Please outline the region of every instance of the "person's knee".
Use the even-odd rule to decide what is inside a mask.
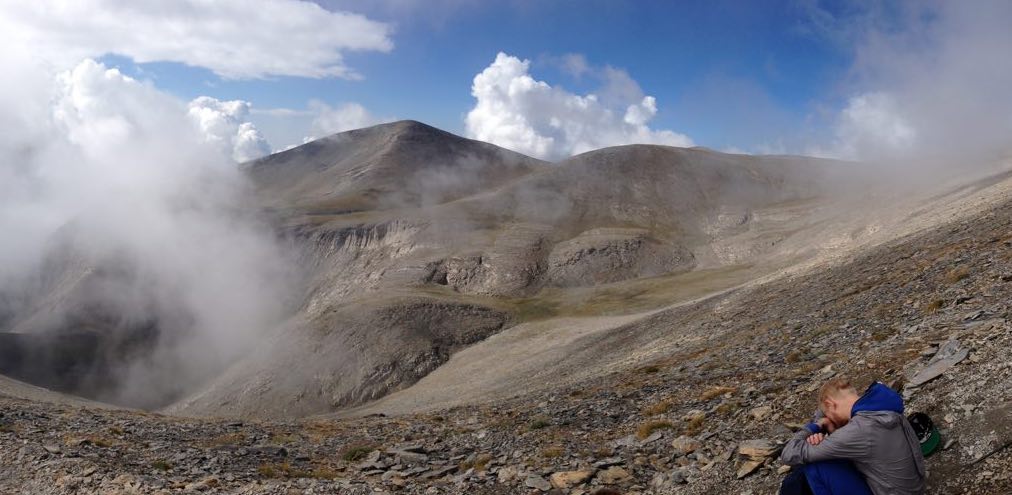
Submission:
[[[793,469],[783,481],[780,488],[779,495],[812,495],[812,491],[804,474],[800,469]]]

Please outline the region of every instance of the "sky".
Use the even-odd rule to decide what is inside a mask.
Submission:
[[[484,140],[551,161],[605,146],[633,143],[702,146],[729,152],[809,154],[854,159],[890,157],[909,150],[926,135],[912,120],[928,99],[964,90],[955,79],[948,87],[923,87],[925,101],[897,101],[918,90],[917,72],[930,72],[941,57],[954,72],[964,69],[954,53],[961,30],[981,31],[962,48],[999,54],[1009,40],[1000,32],[1011,11],[1003,2],[765,0],[761,2],[710,1],[520,0],[379,0],[367,2],[344,0],[224,0],[136,1],[100,0],[19,2],[0,0],[0,28],[29,54],[51,60],[53,70],[69,70],[85,58],[187,102],[192,118],[211,138],[234,144],[233,157],[239,161],[282,150],[331,133],[398,119],[415,119],[464,136]],[[984,68],[974,66],[968,75],[995,76]],[[988,62],[968,54],[970,64]]]

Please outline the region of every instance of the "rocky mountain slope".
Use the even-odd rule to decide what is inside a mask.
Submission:
[[[278,221],[301,251],[307,273],[304,302],[290,322],[207,387],[165,410],[170,413],[280,418],[320,413],[373,400],[412,384],[445,363],[453,353],[512,326],[569,311],[590,292],[614,282],[662,279],[677,288],[679,276],[743,265],[763,256],[794,256],[775,247],[799,228],[817,223],[823,213],[813,206],[834,200],[825,185],[835,171],[830,162],[789,157],[760,158],[654,146],[630,146],[594,151],[551,166],[484,144],[459,138],[416,122],[401,122],[342,134],[248,165],[262,198],[273,198]],[[336,204],[364,190],[371,191],[370,202],[335,209]],[[429,181],[436,174],[448,174],[458,181]],[[798,201],[810,207],[797,210]]]
[[[417,414],[339,419],[321,417],[295,421],[192,420],[125,411],[111,411],[11,398],[0,399],[0,438],[6,447],[0,454],[2,489],[38,493],[383,493],[588,493],[606,485],[624,493],[773,493],[784,469],[774,458],[779,445],[811,414],[817,385],[839,372],[865,383],[879,379],[904,391],[909,409],[930,413],[942,430],[945,449],[928,459],[930,493],[1006,493],[1012,486],[1006,467],[1012,462],[1010,413],[1012,362],[1005,351],[1012,342],[1008,300],[1012,299],[1012,202],[1006,180],[987,193],[991,198],[1006,197],[982,210],[838,259],[826,267],[743,287],[617,325],[592,343],[607,348],[633,339],[646,351],[637,365],[575,382],[559,377],[550,387],[517,396]],[[966,350],[965,357],[920,386],[910,386],[941,348]]]
[[[949,447],[930,460],[932,493],[1008,492],[1009,394],[1012,364],[1001,350],[1012,341],[1008,313],[1012,178],[1006,173],[908,186],[882,182],[876,171],[860,165],[795,157],[757,157],[657,146],[627,146],[597,150],[551,165],[413,122],[400,122],[335,135],[245,166],[256,185],[256,199],[291,248],[303,275],[288,319],[197,389],[177,390],[173,403],[154,414],[82,401],[3,377],[0,390],[0,492],[57,493],[377,493],[587,493],[607,485],[625,493],[768,493],[778,484],[777,447],[810,414],[817,384],[839,372],[865,383],[879,379],[903,389],[912,409],[929,412],[943,429]],[[1,296],[0,373],[92,397],[105,372],[145,351],[144,335],[159,337],[160,322],[123,318],[119,308],[101,304],[101,287],[132,276],[129,269],[70,250],[52,255],[47,269],[17,297]],[[69,372],[45,375],[52,365],[24,367],[34,348]],[[942,373],[925,382],[927,366]]]

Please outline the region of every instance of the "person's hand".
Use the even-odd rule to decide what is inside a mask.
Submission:
[[[817,421],[818,426],[824,431],[828,433],[833,433],[837,429],[835,424],[829,418],[823,417]]]
[[[809,445],[815,446],[821,443],[825,439],[825,435],[821,433],[817,433],[808,436],[806,440]]]

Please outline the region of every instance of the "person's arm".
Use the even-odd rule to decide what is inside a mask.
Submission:
[[[869,440],[864,434],[858,422],[852,421],[845,426],[836,430],[830,435],[824,437],[820,442],[815,445],[810,444],[807,440],[809,436],[817,433],[818,426],[812,423],[801,430],[786,444],[781,454],[781,462],[790,465],[804,464],[835,459],[858,459],[866,456],[869,449]]]

